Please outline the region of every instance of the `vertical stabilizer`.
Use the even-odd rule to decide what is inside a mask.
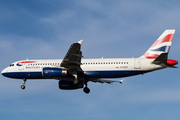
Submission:
[[[155,42],[146,52],[143,56],[139,57],[141,58],[154,59],[156,59],[160,54],[164,53],[168,53],[170,49],[173,38],[175,31],[174,29],[168,29],[170,30],[165,30],[161,35]]]

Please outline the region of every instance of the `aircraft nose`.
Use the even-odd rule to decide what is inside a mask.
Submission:
[[[5,75],[5,69],[3,69],[1,73],[4,77]]]
[[[7,74],[7,69],[5,69],[7,68],[3,69],[1,73],[3,76],[8,77]]]

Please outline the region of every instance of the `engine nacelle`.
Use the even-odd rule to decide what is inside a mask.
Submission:
[[[82,83],[74,84],[73,81],[68,81],[60,80],[59,83],[59,89],[67,90],[71,90],[76,89],[83,88],[83,84]]]
[[[47,78],[52,77],[56,77],[67,76],[67,70],[64,70],[60,68],[53,68],[47,67],[42,69],[42,75],[45,77],[49,77]]]

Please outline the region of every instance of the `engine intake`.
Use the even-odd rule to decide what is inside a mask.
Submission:
[[[47,68],[43,68],[42,73],[43,76],[46,77],[54,77],[67,76],[67,70],[66,70],[59,68],[55,68],[45,67]]]
[[[82,83],[74,84],[73,81],[68,81],[60,80],[59,83],[59,89],[67,90],[71,90],[76,89],[83,88],[83,84]]]

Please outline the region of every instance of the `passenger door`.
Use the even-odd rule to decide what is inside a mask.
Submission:
[[[20,70],[24,70],[24,63],[22,63],[18,65],[18,69]]]
[[[140,60],[142,60],[138,58],[134,60],[134,69],[140,69]]]

